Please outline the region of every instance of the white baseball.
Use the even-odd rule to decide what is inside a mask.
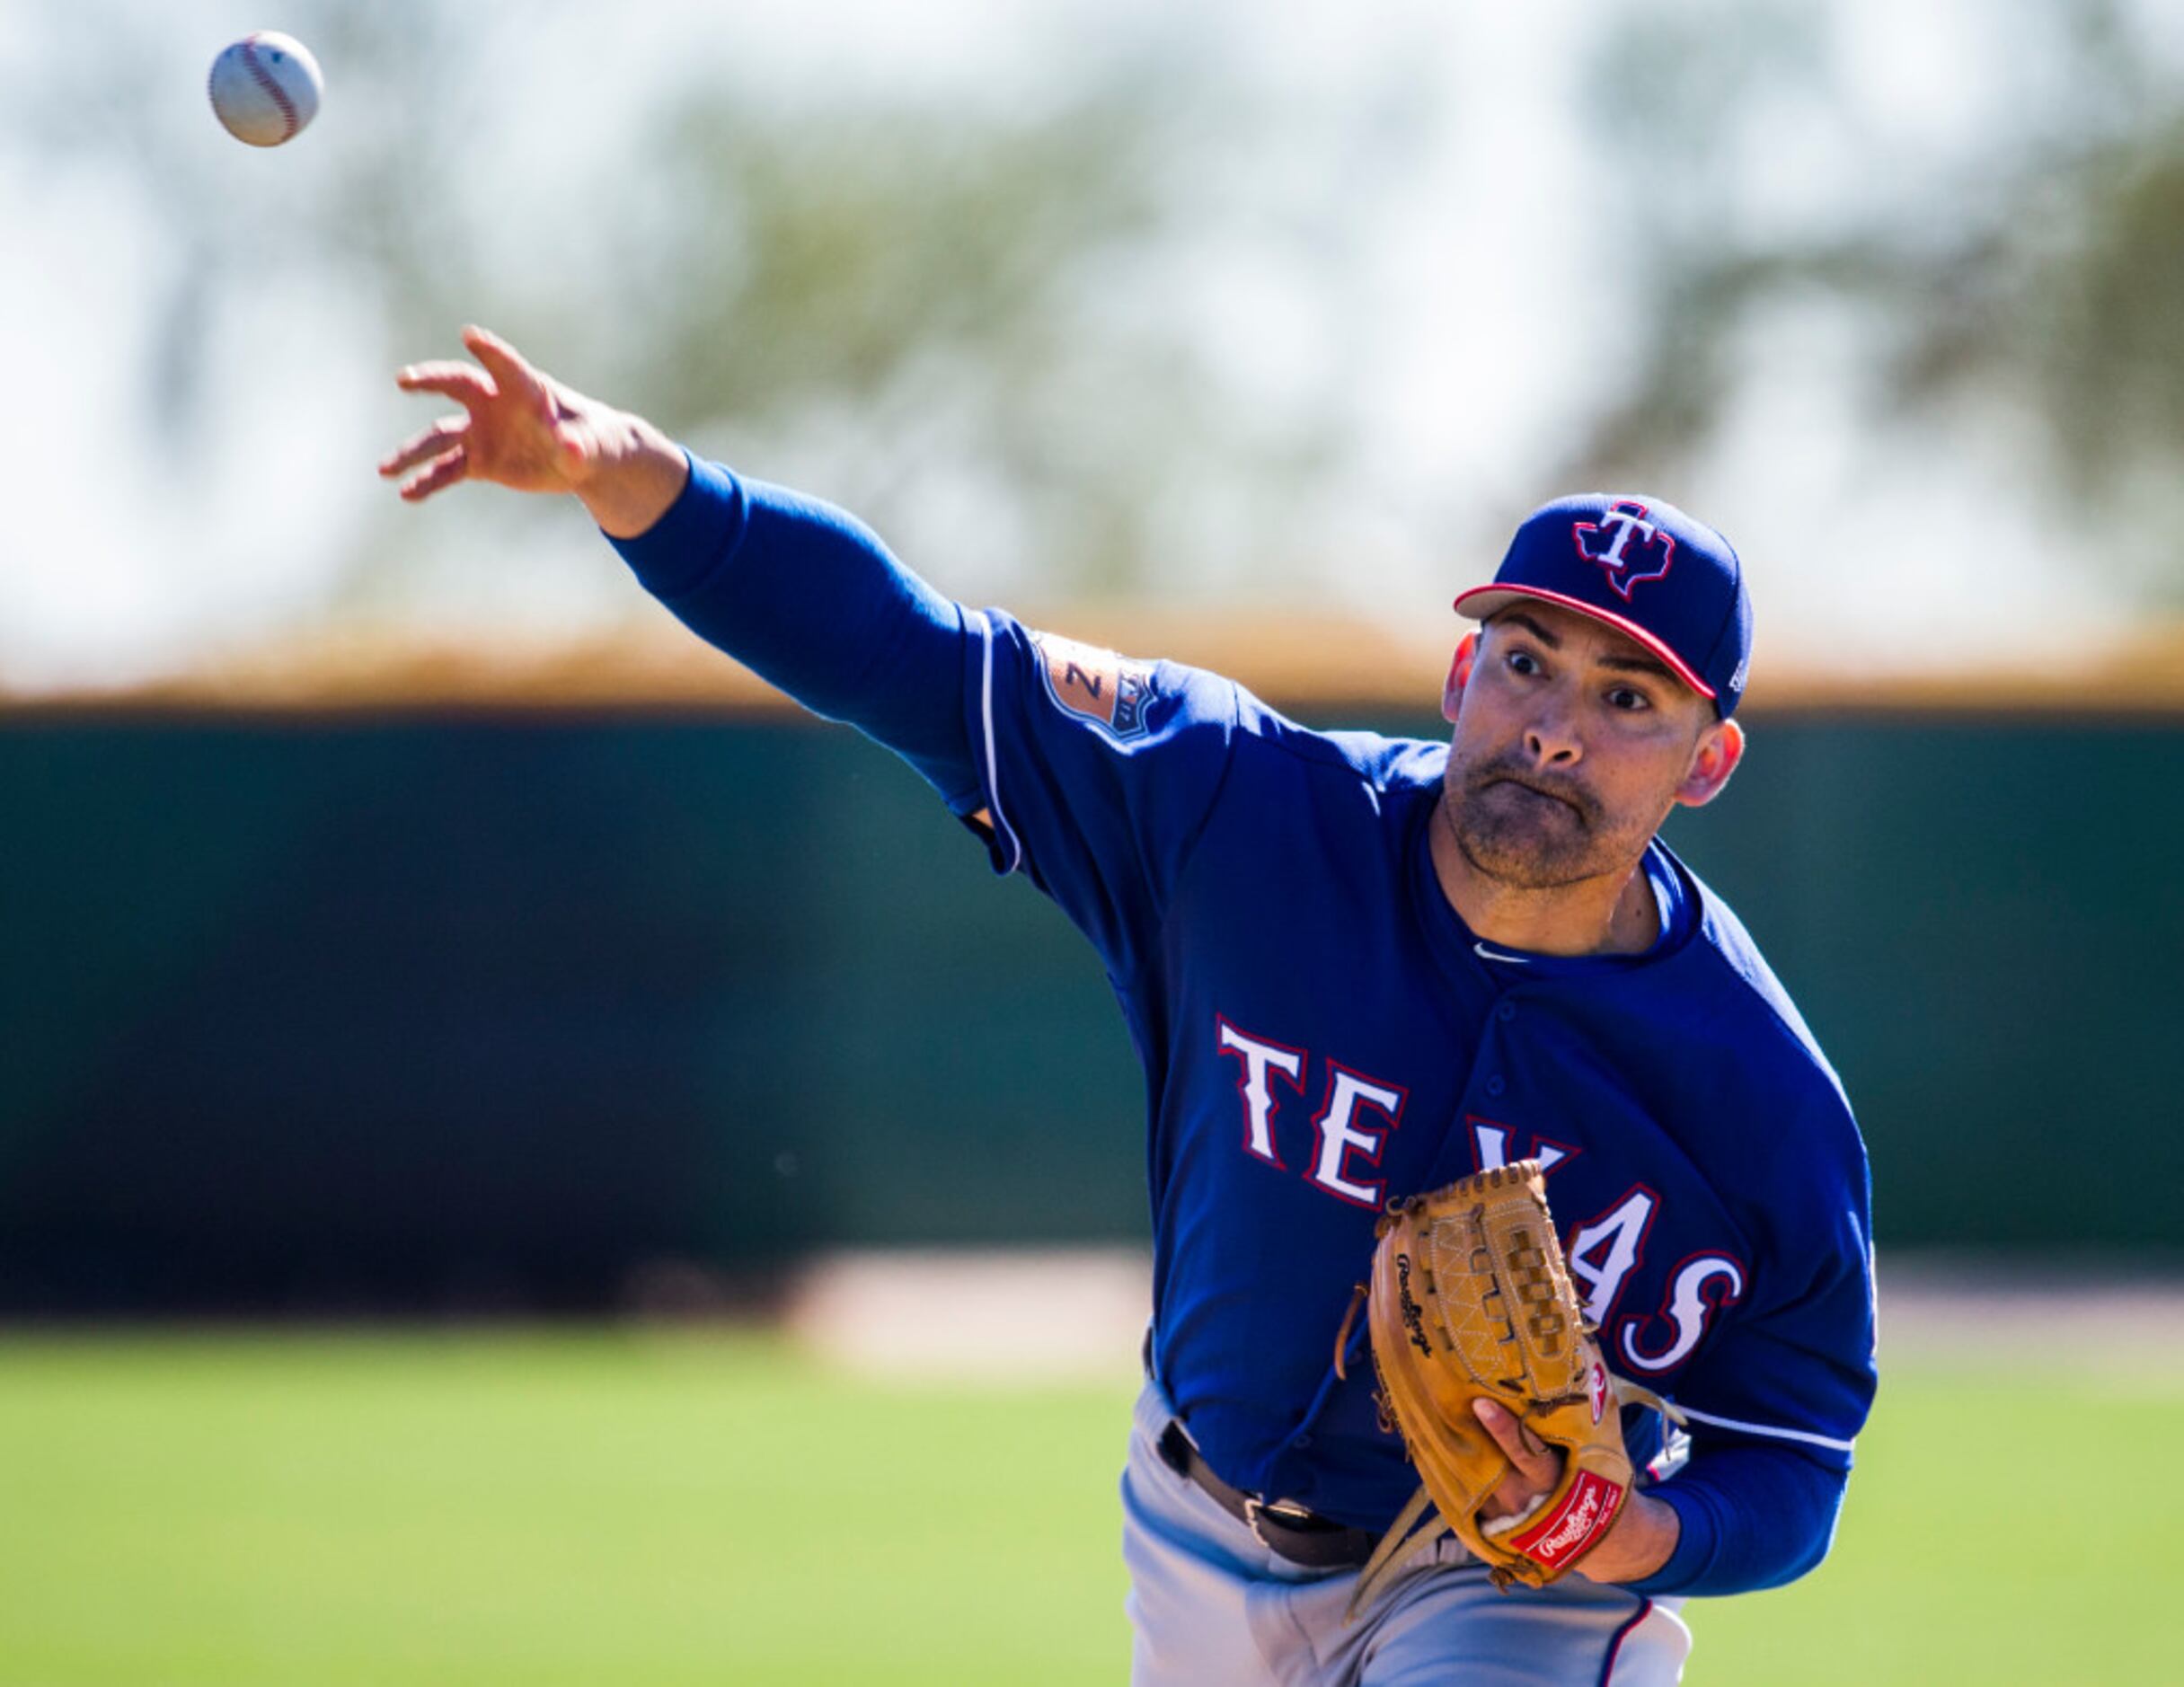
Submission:
[[[308,49],[287,33],[258,31],[227,46],[215,59],[208,80],[208,93],[217,116],[232,135],[250,145],[270,147],[291,140],[312,121],[319,108],[323,84],[320,67]]]

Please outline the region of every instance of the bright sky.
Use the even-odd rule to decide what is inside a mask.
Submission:
[[[597,8],[473,0],[456,26],[482,62],[450,67],[447,86],[477,107],[474,153],[418,160],[418,192],[506,181],[484,241],[504,252],[549,252],[588,194],[616,190],[587,174],[596,130],[631,120],[662,74],[706,66],[734,87],[805,91],[817,111],[864,93],[1035,101],[1092,57],[1152,35],[1175,53],[1215,56],[1284,117],[1274,146],[1226,174],[1235,229],[1298,208],[1353,247],[1339,310],[1269,260],[1265,241],[1204,242],[1160,306],[1183,314],[1250,403],[1278,408],[1323,392],[1331,366],[1347,371],[1348,449],[1319,517],[1291,542],[1304,593],[1406,626],[1490,572],[1502,539],[1528,505],[1568,488],[1547,483],[1591,383],[1615,377],[1631,335],[1619,252],[1645,237],[1641,208],[1607,203],[1574,113],[1620,91],[1585,70],[1599,5],[1401,4],[1301,8],[1204,0],[1184,13],[1155,0],[808,0],[799,6],[632,0],[603,31]],[[322,277],[242,287],[204,344],[211,401],[187,451],[162,449],[140,420],[143,371],[160,342],[154,310],[180,261],[153,216],[169,170],[217,182],[251,250],[403,118],[348,89],[334,55],[320,122],[291,147],[262,154],[229,140],[204,106],[204,71],[220,43],[257,26],[311,36],[321,5],[114,0],[155,74],[113,97],[150,102],[158,145],[144,158],[32,159],[0,144],[0,363],[11,379],[0,446],[12,510],[0,546],[0,687],[35,688],[119,682],[324,624],[330,599],[395,627],[555,632],[645,613],[646,605],[574,512],[515,511],[500,495],[467,490],[424,513],[399,509],[369,472],[377,454],[431,414],[392,390],[370,296]],[[1874,426],[1852,377],[1855,324],[1826,309],[1787,310],[1751,333],[1730,426],[1685,484],[1653,489],[1729,533],[1752,567],[1761,659],[1893,667],[1998,658],[2127,623],[2132,606],[2105,588],[2065,525],[2023,493],[2027,420],[1992,409],[1917,431]],[[1826,31],[1844,71],[1840,101],[1763,112],[1737,160],[1743,212],[1761,225],[1825,226],[1863,196],[1891,195],[1915,218],[1919,195],[1964,175],[2037,89],[2046,59],[1975,0],[1841,0]],[[971,601],[1045,602],[1037,560],[980,541],[975,514],[941,505],[889,537],[947,591]],[[1250,512],[1210,506],[1173,534],[1178,596],[1232,592],[1255,578]],[[0,10],[0,88],[34,82],[60,34]],[[1364,138],[1400,123],[1402,168],[1350,179]],[[381,593],[352,576],[374,548],[402,552]],[[1650,0],[1652,12],[1706,11],[1699,0]]]

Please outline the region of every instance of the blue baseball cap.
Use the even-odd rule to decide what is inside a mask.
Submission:
[[[1522,599],[1543,601],[1590,616],[1625,634],[1654,655],[1728,719],[1740,700],[1747,676],[1753,615],[1740,559],[1725,537],[1663,500],[1635,495],[1587,494],[1559,499],[1533,511],[1518,527],[1491,584],[1464,591],[1454,600],[1456,612],[1482,622]]]

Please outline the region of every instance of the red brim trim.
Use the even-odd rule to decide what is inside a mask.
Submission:
[[[1636,623],[1580,599],[1540,587],[1497,584],[1468,589],[1454,599],[1453,609],[1473,619],[1483,621],[1509,603],[1523,597],[1543,601],[1586,615],[1623,633],[1663,662],[1682,681],[1705,699],[1717,700],[1719,694],[1681,657],[1656,635]]]

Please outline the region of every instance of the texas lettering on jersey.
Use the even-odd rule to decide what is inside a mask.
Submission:
[[[1282,1145],[1290,1142],[1298,1175],[1318,1191],[1354,1206],[1380,1211],[1389,1196],[1385,1180],[1378,1175],[1389,1135],[1401,1125],[1409,1089],[1353,1071],[1336,1060],[1248,1033],[1216,1013],[1216,1041],[1219,1055],[1234,1063],[1242,1152],[1278,1171],[1292,1170]],[[1595,1216],[1557,1215],[1561,1239],[1588,1319],[1599,1327],[1624,1367],[1657,1377],[1676,1369],[1695,1351],[1716,1317],[1744,1298],[1747,1268],[1729,1249],[1676,1247],[1676,1264],[1661,1280],[1658,1306],[1625,1295],[1649,1260],[1672,1251],[1657,1244],[1679,1228],[1664,1212],[1663,1197],[1648,1183],[1633,1180]],[[1551,1206],[1556,1195],[1557,1171],[1574,1165],[1585,1151],[1577,1144],[1473,1115],[1463,1120],[1471,1147],[1470,1171],[1494,1170],[1520,1158],[1537,1159],[1548,1179]],[[1297,1128],[1308,1087],[1320,1102]],[[1281,1103],[1285,1094],[1291,1105],[1285,1121]]]
[[[1664,1347],[1648,1352],[1647,1315],[1616,1317],[1618,1303],[1629,1278],[1642,1265],[1663,1197],[1643,1184],[1633,1184],[1605,1214],[1589,1223],[1560,1223],[1566,1260],[1583,1293],[1586,1315],[1605,1333],[1613,1328],[1612,1344],[1626,1366],[1656,1376],[1675,1368],[1695,1350],[1713,1316],[1743,1298],[1746,1272],[1736,1256],[1724,1250],[1685,1253],[1670,1276],[1661,1318],[1672,1328]],[[1483,1170],[1509,1163],[1508,1145],[1513,1134],[1507,1126],[1473,1117],[1466,1119],[1474,1146],[1474,1169]],[[1538,1158],[1548,1180],[1552,1211],[1555,1170],[1579,1151],[1534,1134],[1520,1158]]]

